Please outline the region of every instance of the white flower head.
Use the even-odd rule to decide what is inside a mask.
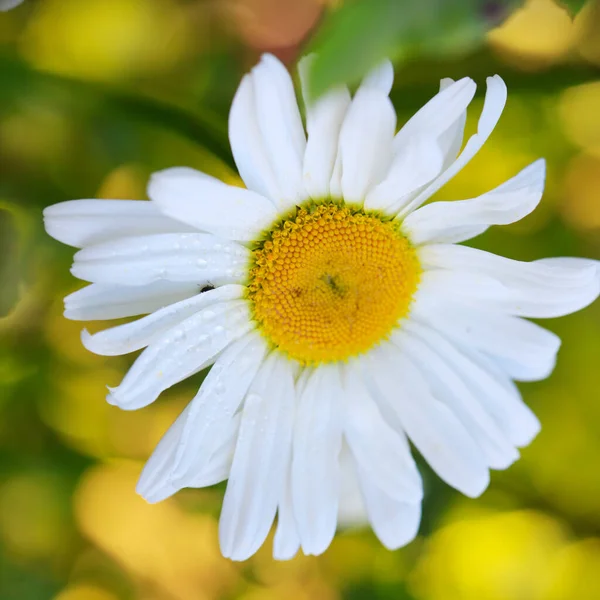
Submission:
[[[420,521],[422,482],[409,448],[409,439],[442,479],[471,498],[480,495],[489,483],[489,469],[506,469],[539,431],[539,421],[523,402],[513,382],[545,379],[554,367],[559,338],[523,317],[558,317],[585,307],[599,295],[600,277],[596,261],[557,257],[523,263],[457,244],[494,226],[515,222],[534,210],[543,193],[545,163],[540,159],[497,188],[470,200],[423,204],[476,155],[496,125],[506,101],[506,88],[500,76],[490,77],[478,129],[461,151],[465,114],[477,87],[471,79],[443,80],[440,91],[396,133],[396,116],[389,98],[394,73],[388,61],[368,75],[353,97],[341,86],[311,103],[305,86],[310,59],[300,63],[307,122],[302,121],[290,75],[277,59],[267,54],[242,81],[232,105],[229,126],[233,155],[247,189],[231,186],[186,167],[156,172],[149,183],[149,201],[81,200],[62,203],[45,209],[46,230],[57,240],[78,247],[72,274],[92,284],[66,298],[65,316],[78,321],[148,315],[92,335],[83,331],[83,345],[99,355],[117,355],[145,349],[107,401],[129,411],[150,404],[166,389],[212,364],[199,392],[162,439],[143,471],[137,491],[150,502],[157,502],[185,487],[204,487],[228,479],[219,527],[222,554],[238,561],[248,558],[262,545],[277,515],[274,557],[287,560],[297,553],[320,554],[329,546],[339,523],[365,516],[386,548],[400,548],[415,537]]]

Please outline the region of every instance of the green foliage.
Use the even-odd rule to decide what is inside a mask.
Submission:
[[[351,0],[329,16],[316,38],[311,48],[317,55],[312,66],[310,86],[316,97],[335,84],[356,82],[371,68],[384,58],[404,59],[418,57],[454,56],[464,54],[480,45],[487,31],[503,20],[516,8],[523,3],[519,0],[467,0],[460,2],[450,2],[443,0]]]
[[[25,284],[26,271],[25,262],[27,255],[27,249],[30,242],[32,230],[32,216],[15,203],[0,200],[0,281],[2,281],[2,295],[0,295],[0,318],[8,315],[17,302]]]
[[[560,0],[560,4],[565,7],[571,16],[574,17],[582,10],[587,1],[588,0]]]

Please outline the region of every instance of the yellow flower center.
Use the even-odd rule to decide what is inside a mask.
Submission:
[[[310,364],[343,360],[365,352],[386,337],[408,311],[421,274],[421,268],[414,249],[395,223],[366,212],[330,202],[316,206],[297,209],[294,216],[274,226],[253,253],[249,284],[249,297],[255,318],[261,331],[274,346],[302,364]]]

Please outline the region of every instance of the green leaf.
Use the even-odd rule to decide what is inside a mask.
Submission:
[[[309,85],[313,95],[317,97],[333,84],[356,81],[385,56],[392,54],[396,40],[403,28],[401,16],[401,2],[390,0],[373,0],[369,2],[355,0],[344,5],[326,20],[311,48],[317,55],[311,65]]]
[[[587,1],[588,0],[560,0],[559,4],[565,8],[573,18],[582,10]]]
[[[0,280],[3,284],[0,288],[0,318],[7,316],[17,303],[25,285],[26,267],[25,263],[26,251],[31,241],[32,227],[32,216],[23,208],[16,204],[0,200]]]
[[[309,87],[316,98],[334,84],[355,83],[380,61],[387,57],[398,60],[418,57],[445,57],[463,54],[482,44],[486,32],[505,18],[517,7],[522,4],[522,0],[465,0],[450,2],[446,0],[349,0],[338,10],[329,15],[311,46],[311,50],[316,54],[309,76]]]
[[[194,112],[149,96],[101,83],[79,79],[54,73],[35,70],[23,61],[10,56],[0,54],[0,80],[4,83],[0,88],[0,101],[5,103],[34,90],[38,94],[48,94],[53,90],[65,94],[65,103],[72,99],[85,99],[105,102],[111,109],[115,109],[131,118],[140,119],[153,124],[158,124],[194,142],[207,150],[229,167],[236,168],[228,143],[226,119],[214,114],[206,107],[197,106]]]

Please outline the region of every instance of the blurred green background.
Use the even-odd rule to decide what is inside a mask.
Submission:
[[[62,297],[81,286],[68,273],[72,251],[45,236],[40,213],[45,206],[71,198],[144,198],[146,177],[154,170],[184,164],[236,181],[226,135],[227,112],[240,77],[264,51],[272,51],[291,66],[307,46],[323,51],[317,87],[340,78],[356,79],[371,61],[388,52],[396,58],[397,76],[392,96],[402,122],[437,90],[439,77],[473,76],[481,87],[469,116],[468,131],[474,131],[486,75],[501,73],[509,87],[509,101],[502,120],[482,152],[440,195],[447,199],[472,197],[497,185],[540,155],[548,159],[547,191],[537,212],[514,226],[492,229],[473,244],[522,260],[558,255],[600,256],[600,2],[568,2],[561,6],[549,0],[510,2],[367,0],[347,4],[325,0],[27,0],[20,8],[0,15],[0,592],[1,600],[163,600],[262,599],[593,600],[600,597],[600,304],[548,325],[564,338],[556,373],[545,383],[522,385],[523,394],[543,422],[542,433],[508,472],[493,472],[491,486],[482,497],[473,501],[446,487],[423,466],[427,493],[420,536],[405,549],[389,553],[368,530],[341,531],[323,557],[298,557],[287,564],[272,561],[270,542],[246,564],[230,563],[218,554],[217,523],[223,487],[185,491],[159,505],[149,506],[133,492],[137,475],[159,438],[193,394],[200,378],[181,384],[143,411],[127,413],[104,403],[105,385],[117,385],[131,358],[100,358],[85,351],[78,340],[82,325],[62,318]]]

